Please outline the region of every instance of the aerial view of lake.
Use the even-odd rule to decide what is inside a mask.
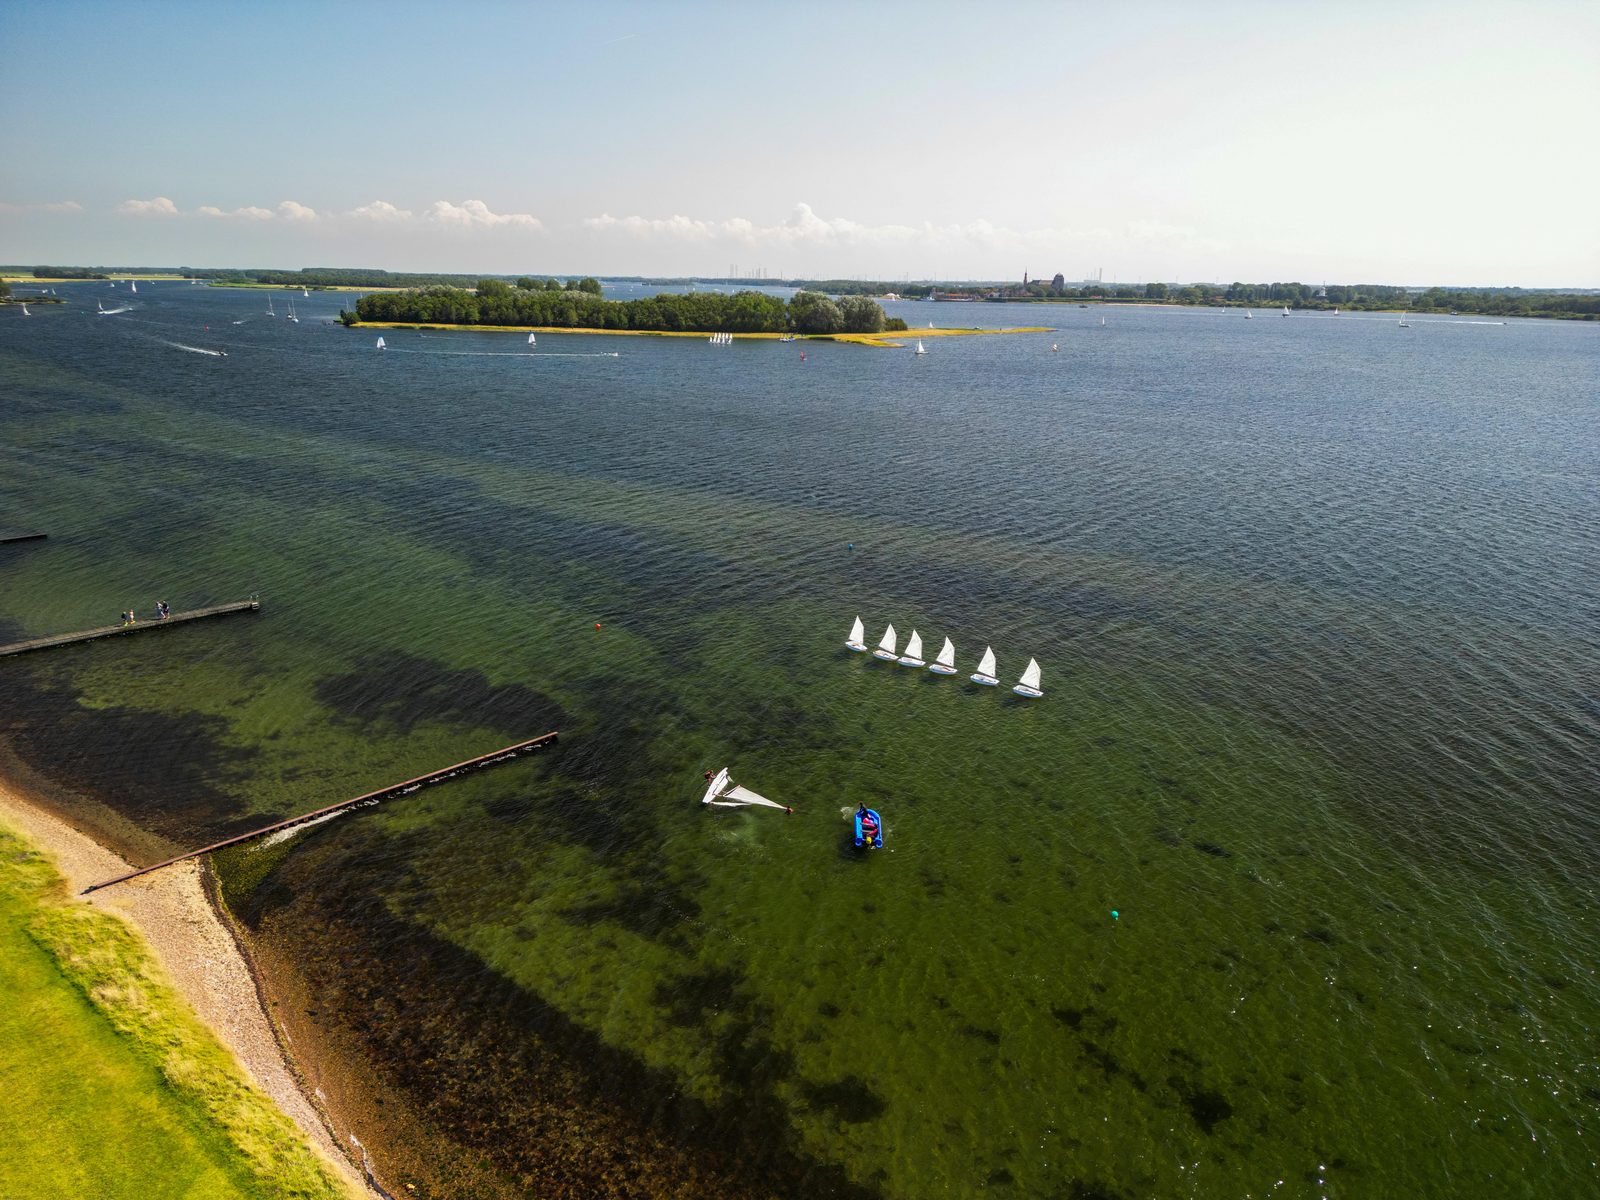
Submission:
[[[346,330],[332,321],[348,295],[286,295],[188,284],[59,284],[66,304],[0,313],[0,531],[44,530],[49,540],[0,546],[0,641],[105,624],[164,598],[176,611],[260,595],[262,612],[0,661],[0,729],[9,770],[140,864],[557,729],[554,748],[215,858],[216,873],[300,1067],[390,1185],[412,1196],[931,1197],[1576,1196],[1593,1188],[1600,1135],[1600,924],[1600,345],[1595,324],[1262,311],[888,302],[911,325],[1052,326],[1048,334],[926,338],[927,353],[825,343],[417,331]],[[858,614],[874,644],[887,625],[957,649],[955,677],[877,661],[843,646]],[[728,766],[739,782],[795,810],[702,808],[703,772]],[[848,815],[863,801],[884,815],[884,849],[857,852]],[[967,681],[986,645],[997,654],[1000,689]],[[1031,656],[1042,666],[1042,700],[1010,692]]]

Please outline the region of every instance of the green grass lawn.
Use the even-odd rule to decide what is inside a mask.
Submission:
[[[62,882],[45,859],[7,828],[0,826],[0,1148],[0,1196],[154,1200],[250,1197],[340,1197],[344,1192],[300,1138],[291,1123],[244,1079],[233,1060],[162,979],[146,948],[122,921],[67,900]]]

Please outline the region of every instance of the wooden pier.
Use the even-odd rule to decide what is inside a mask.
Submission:
[[[0,657],[75,643],[163,628],[187,622],[260,609],[259,599],[219,605],[187,612],[175,613],[165,618],[141,618],[131,624],[113,625],[79,632],[36,638],[0,646]]]
[[[408,794],[459,775],[508,760],[521,754],[539,750],[558,741],[558,730],[374,791],[196,849],[163,861],[87,887],[79,894],[85,894],[142,876],[174,864],[293,827],[364,804],[374,804],[386,799]]]
[[[32,533],[10,534],[0,533],[0,544],[14,543],[47,539],[47,534],[39,532]]]

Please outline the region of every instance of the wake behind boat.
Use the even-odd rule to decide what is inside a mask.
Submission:
[[[701,804],[708,807],[769,807],[792,814],[794,810],[790,807],[775,802],[735,783],[731,778],[730,769],[726,767],[715,773],[706,772],[708,785]]]

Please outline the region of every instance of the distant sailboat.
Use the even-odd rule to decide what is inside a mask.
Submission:
[[[1040,698],[1043,694],[1040,685],[1041,670],[1035,659],[1031,658],[1018,684],[1012,689],[1014,693],[1030,698]]]
[[[103,313],[104,311],[102,302],[97,299],[97,311]]]
[[[375,348],[379,350],[383,350],[387,349],[386,343],[384,337],[381,336],[377,339]]]
[[[530,332],[527,339],[527,344],[531,346],[536,345],[536,339],[535,334]]]
[[[896,633],[891,623],[887,628],[877,648],[872,651],[874,657],[887,661],[898,661],[898,655],[896,649]]]
[[[269,296],[268,300],[267,315],[271,317],[277,317],[273,304],[273,299]]]
[[[1404,315],[1400,315],[1398,322],[1398,328],[1409,328],[1410,326],[1406,320]]]
[[[287,314],[286,319],[292,322],[298,323],[298,317],[296,314],[291,298],[288,303],[289,305],[289,310]]]
[[[970,676],[972,682],[986,686],[998,686],[999,680],[995,674],[996,666],[995,656],[992,648],[986,646],[984,653],[980,661],[976,672]]]
[[[865,652],[867,648],[864,642],[864,625],[859,615],[854,621],[847,640],[845,644],[850,650],[858,652]]]
[[[137,281],[130,281],[130,288],[133,293],[137,294]]]
[[[22,313],[25,317],[32,316],[28,309],[25,303],[21,305]]]
[[[1245,319],[1253,319],[1253,313],[1247,309],[1245,313]]]
[[[950,638],[946,637],[942,647],[934,663],[928,667],[929,671],[942,675],[952,675],[956,673],[956,669],[954,665],[955,649]]]
[[[1102,315],[1100,322],[1101,327],[1105,327],[1107,323],[1106,318]]]
[[[1282,309],[1281,314],[1284,317],[1288,317],[1291,315],[1288,307],[1284,306]]]
[[[919,339],[916,346],[915,355],[923,355],[927,353],[921,340]]]
[[[308,289],[303,288],[302,291],[303,298],[309,298],[309,293]]]
[[[919,633],[914,628],[907,641],[905,652],[898,660],[900,665],[919,667],[926,665],[921,657],[922,651],[922,641]]]
[[[1059,347],[1057,343],[1052,343],[1051,350],[1053,354],[1059,351]]]

